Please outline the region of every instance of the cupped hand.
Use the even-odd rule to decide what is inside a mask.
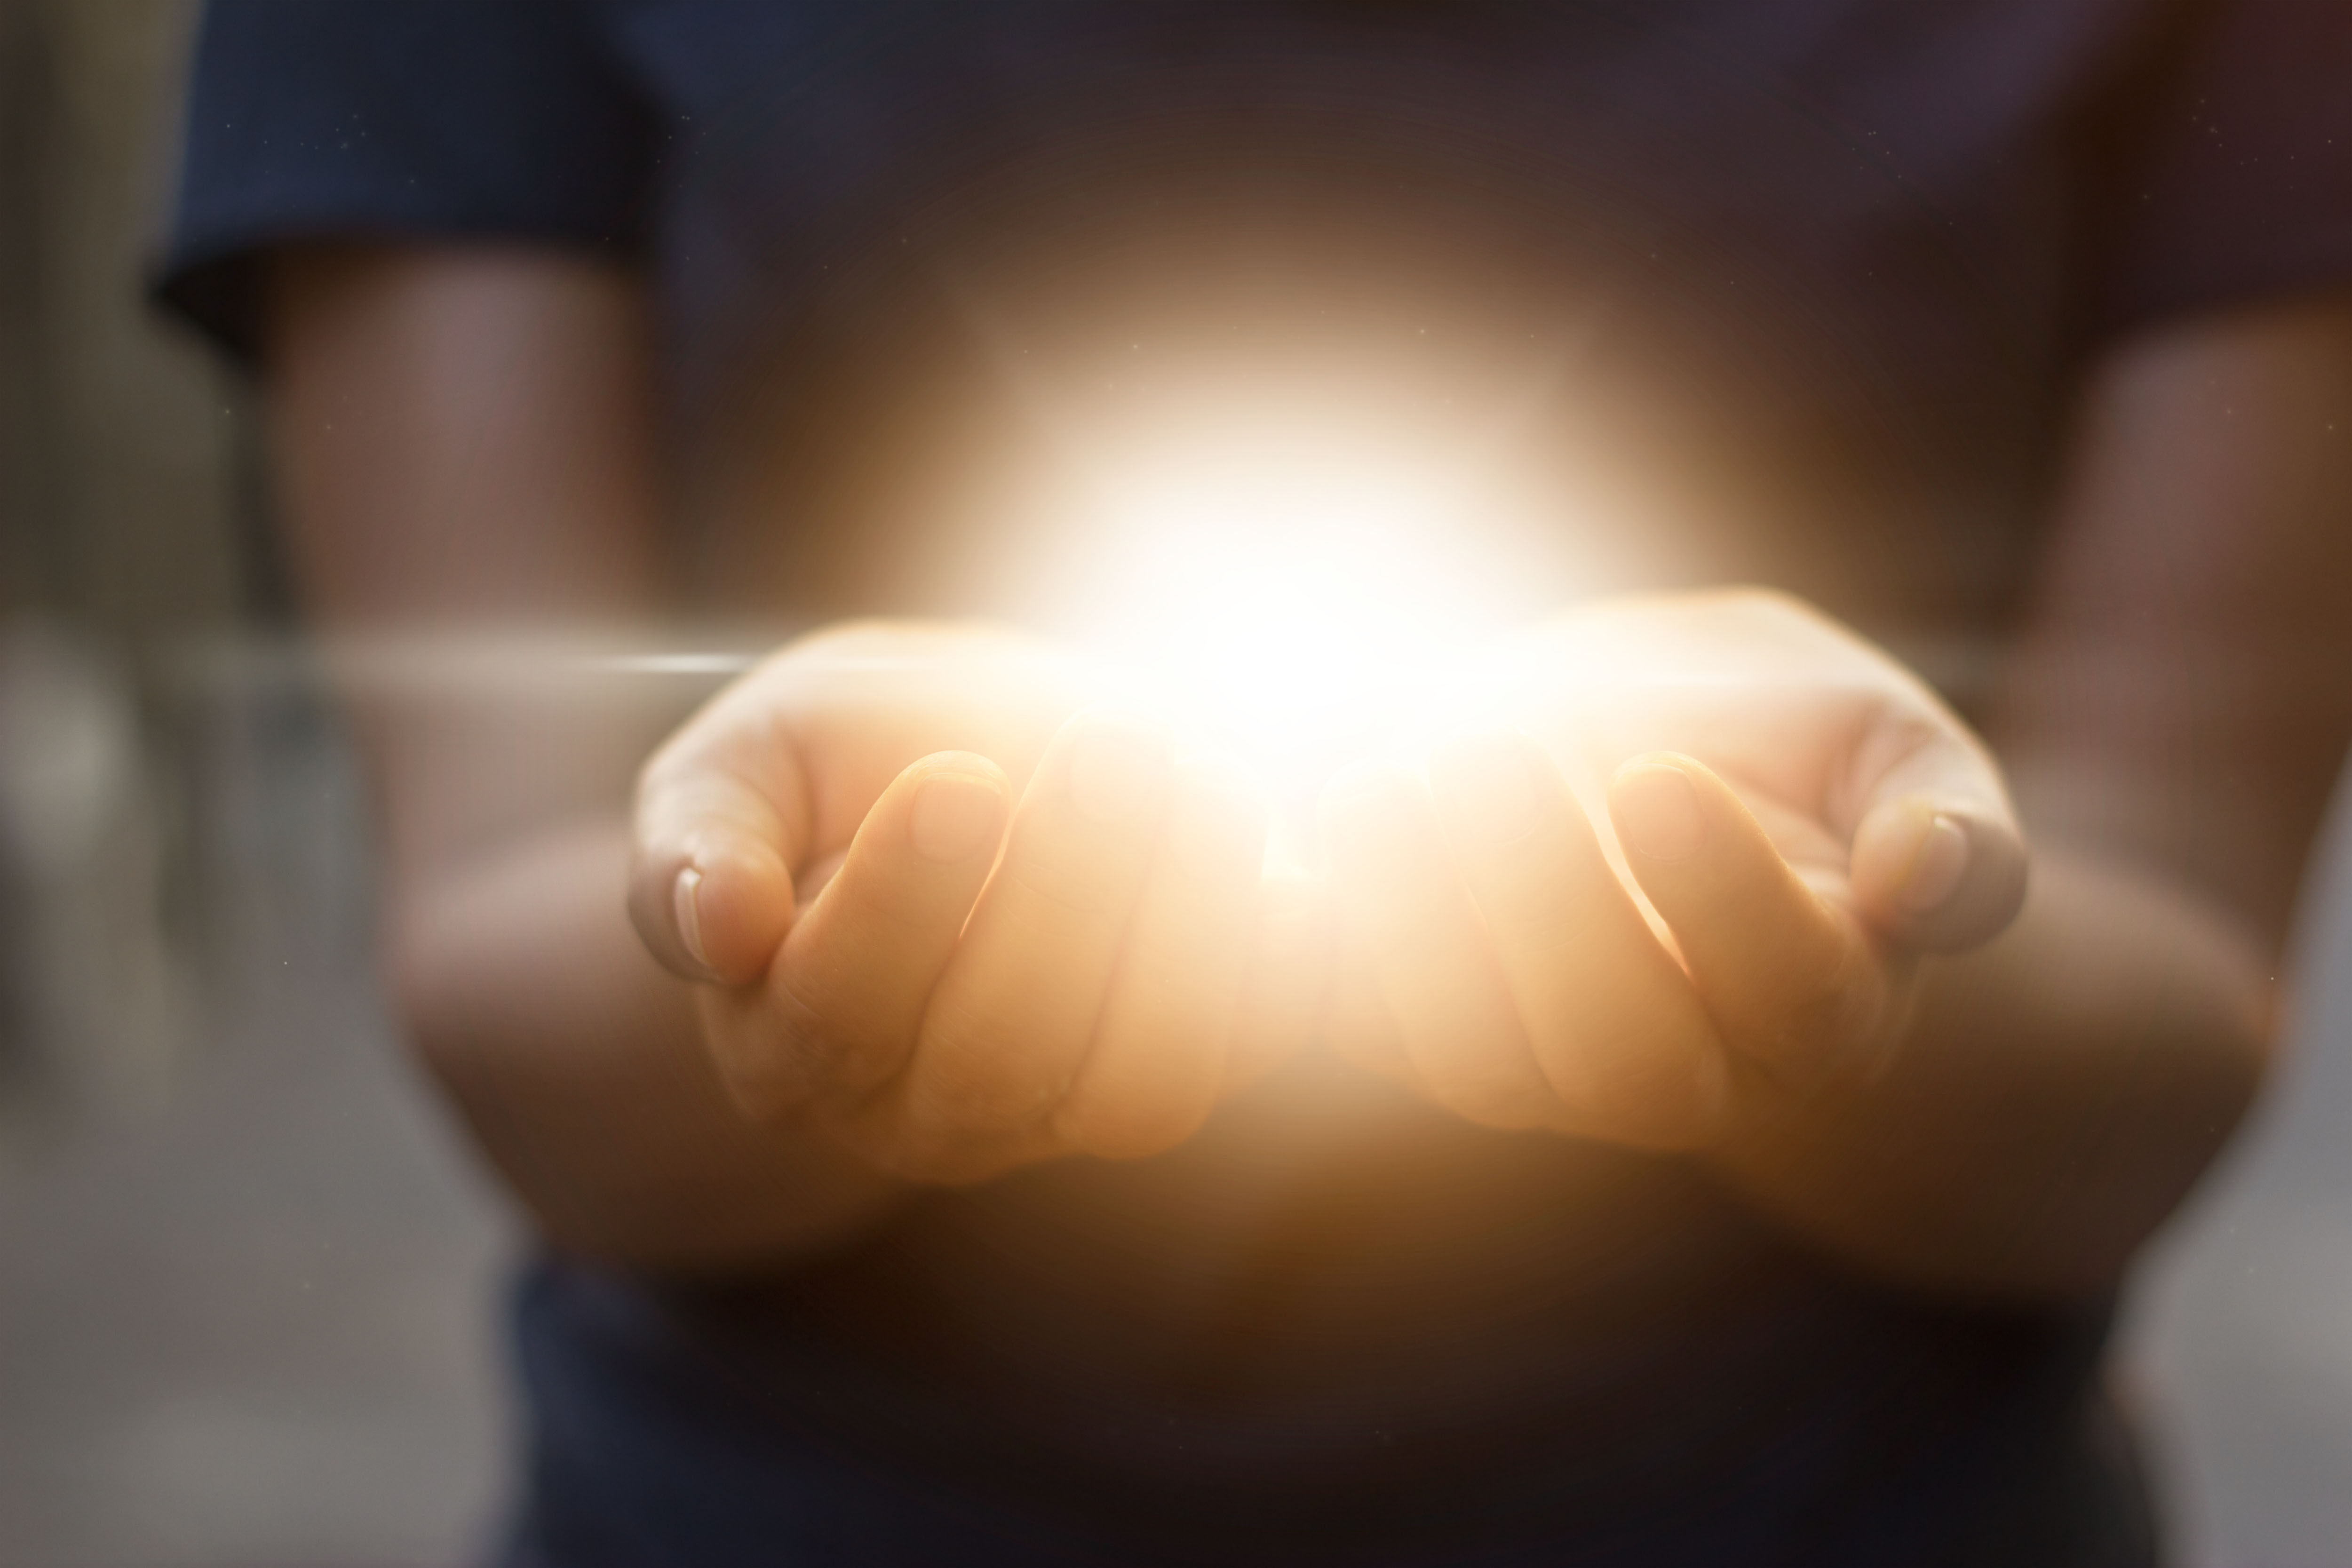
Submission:
[[[1147,1155],[1182,1141],[1218,1100],[1310,1036],[1322,986],[1320,902],[1303,880],[1263,875],[1265,812],[1255,788],[1226,764],[1183,752],[1167,730],[1132,713],[1090,707],[1087,671],[1035,644],[983,628],[875,626],[833,634],[791,647],[716,700],[651,761],[640,784],[631,910],[648,945],[684,975],[711,982],[698,993],[705,1036],[730,1091],[748,1115],[799,1118],[879,1168],[913,1180],[964,1183],[1058,1154]]]
[[[1470,1119],[1496,1127],[1549,1129],[1654,1148],[1699,1148],[1721,1141],[1759,1100],[1865,1080],[1899,1048],[1919,953],[1969,949],[2003,930],[2022,901],[2027,852],[1993,760],[1957,716],[1888,656],[1793,599],[1741,591],[1609,603],[1563,616],[1511,650],[1502,724],[1434,747],[1421,768],[1384,763],[1358,767],[1335,784],[1323,808],[1344,942],[1330,1028],[1336,1048]]]

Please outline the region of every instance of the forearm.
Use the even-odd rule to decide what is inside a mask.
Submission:
[[[486,1153],[557,1246],[647,1268],[724,1268],[819,1245],[881,1210],[889,1189],[793,1132],[755,1129],[726,1102],[701,1044],[688,990],[646,956],[625,915],[626,838],[621,817],[636,765],[679,715],[675,692],[540,673],[520,688],[501,679],[345,691],[383,814],[390,898],[383,921],[393,990],[420,1055],[469,1122]],[[268,356],[273,428],[291,556],[311,621],[329,636],[508,636],[658,625],[666,605],[652,407],[652,328],[642,280],[625,270],[527,247],[354,246],[289,247],[271,267]]]
[[[2111,1284],[2212,1159],[2252,1099],[2270,1048],[2272,974],[2259,946],[2206,904],[2110,864],[2044,848],[2024,912],[2002,938],[1967,958],[1930,961],[1913,1020],[1888,1070],[1867,1085],[1767,1106],[1717,1157],[1733,1184],[1780,1221],[1869,1269],[1911,1283],[1969,1293],[2024,1296],[2090,1292]]]
[[[627,833],[618,818],[548,830],[411,889],[386,911],[391,981],[419,1054],[462,1113],[485,1153],[554,1245],[586,1257],[645,1268],[711,1271],[760,1265],[828,1244],[882,1215],[900,1190],[836,1150],[789,1127],[763,1128],[745,1120],[726,1099],[698,1034],[689,989],[647,957],[622,909]]]

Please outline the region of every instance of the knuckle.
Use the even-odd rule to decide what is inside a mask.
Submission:
[[[843,1023],[834,1010],[808,995],[801,984],[789,974],[781,974],[770,987],[770,998],[779,1057],[812,1089],[835,1082],[859,1052],[856,1033]]]
[[[1843,1045],[1854,1033],[1855,1011],[1851,996],[1828,984],[1816,984],[1790,999],[1766,1017],[1748,1020],[1736,1034],[1743,1051],[1774,1075],[1809,1077],[1840,1055]]]
[[[743,992],[696,991],[705,1049],[731,1105],[751,1121],[774,1121],[797,1109],[805,1097],[799,1081],[783,1070],[775,1035],[756,998]]]
[[[1862,1048],[1885,1032],[1896,987],[1867,971],[1862,959],[1853,957],[1802,986],[1768,1018],[1754,1021],[1737,1036],[1736,1044],[1783,1089],[1812,1089],[1866,1060],[1872,1054]]]
[[[1052,1110],[1061,1088],[987,1035],[967,1034],[929,1041],[909,1092],[918,1115],[925,1121],[942,1128],[969,1131],[1004,1131],[1040,1122]]]
[[[1957,740],[1953,728],[1937,715],[1910,700],[1908,693],[1895,692],[1884,695],[1870,710],[1855,752],[1856,773],[1874,780],[1924,756],[1936,752]]]
[[[683,732],[674,734],[643,762],[633,782],[632,806],[635,829],[643,839],[665,835],[675,811],[670,797],[679,775],[686,771],[690,742]]]
[[[747,1114],[769,1121],[821,1098],[865,1092],[895,1071],[900,1057],[840,1016],[837,1011],[815,1001],[781,974],[760,990],[718,998],[707,1011],[706,1035],[729,1094]]]
[[[740,1028],[707,1031],[709,1052],[725,1092],[738,1111],[751,1121],[767,1122],[781,1120],[809,1099],[806,1082],[786,1068],[772,1040],[761,1032]]]
[[[1574,1051],[1556,1051],[1543,1056],[1540,1063],[1559,1100],[1577,1124],[1598,1134],[1643,1146],[1675,1147],[1689,1145],[1706,1131],[1690,1087],[1696,1044],[1679,1033],[1654,1027],[1623,1026],[1583,1040]]]

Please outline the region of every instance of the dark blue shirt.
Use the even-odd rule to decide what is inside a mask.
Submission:
[[[679,556],[711,606],[777,616],[973,610],[1049,619],[1030,568],[1071,542],[1033,501],[1056,438],[1142,418],[1201,364],[1347,367],[1313,384],[1368,417],[1455,438],[1508,426],[1528,469],[1610,499],[1577,550],[1579,590],[1742,578],[1783,584],[1895,640],[1999,632],[2032,573],[2070,403],[2096,356],[2131,332],[2346,280],[2352,247],[2352,20],[2319,2],[1686,0],[1549,6],[1334,0],[1255,5],[646,4],[358,5],[229,0],[212,8],[197,55],[181,205],[162,291],[238,353],[261,356],[257,256],[314,236],[554,246],[642,272],[657,296]],[[525,1281],[517,1322],[534,1445],[517,1557],[530,1562],[2142,1563],[2151,1549],[2123,1443],[2095,1393],[2105,1313],[1972,1310],[1854,1279],[1745,1212],[1686,1162],[1461,1126],[1374,1082],[1302,1063],[1159,1161],[1057,1165],[925,1202],[836,1256],[724,1289],[665,1288],[551,1262]]]

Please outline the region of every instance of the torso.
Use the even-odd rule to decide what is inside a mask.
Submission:
[[[2029,574],[2103,254],[2099,174],[2077,127],[2147,39],[2121,3],[1897,8],[1834,3],[1616,9],[1308,3],[1263,6],[901,7],[614,7],[613,26],[676,123],[660,225],[684,547],[713,607],[786,624],[875,612],[1004,615],[1050,628],[1089,521],[1070,452],[1187,417],[1229,377],[1507,468],[1515,506],[1483,521],[1533,563],[1496,592],[1525,614],[1578,594],[1742,579],[1785,585],[1904,647],[1999,638]],[[1678,1462],[1738,1491],[1759,1433],[1846,1446],[1878,1442],[1910,1398],[1930,1426],[2034,1394],[1992,1373],[1911,1393],[1860,1385],[1945,1332],[1936,1313],[1880,1296],[1795,1252],[1680,1161],[1467,1128],[1375,1081],[1306,1061],[1228,1108],[1184,1150],[1132,1166],[1069,1162],[924,1202],[876,1240],[765,1299],[915,1400],[999,1405],[1006,1438],[1118,1468],[1261,1463],[1215,1436],[1282,1425],[1319,1430],[1332,1474],[1387,1452],[1400,1423],[1440,1454],[1448,1421],[1579,1431],[1587,1464],[1658,1474],[1650,1437],[1680,1430]]]
[[[1507,474],[1520,607],[1608,589],[1723,580],[1778,582],[1892,637],[1981,634],[2008,616],[2028,562],[2101,268],[2106,216],[2085,117],[2154,41],[2137,6],[2110,3],[1885,8],[1860,5],[1454,6],[1307,0],[1271,5],[740,7],[713,27],[692,6],[620,8],[616,23],[673,123],[661,225],[686,508],[711,595],[736,614],[983,613],[1053,624],[1091,519],[1071,469],[1091,449],[1186,416],[1235,381],[1306,401]]]

